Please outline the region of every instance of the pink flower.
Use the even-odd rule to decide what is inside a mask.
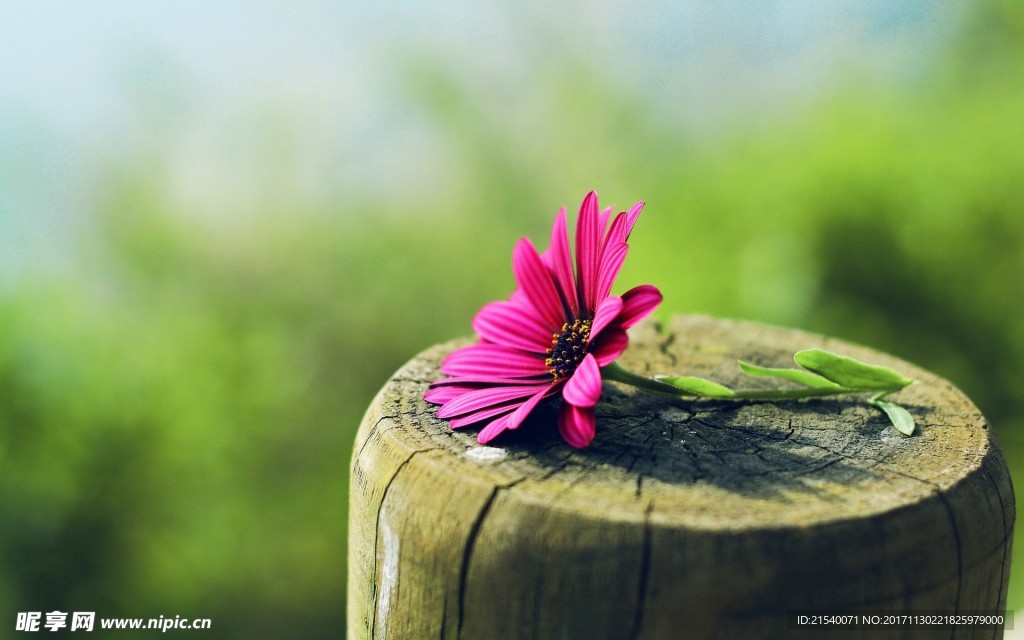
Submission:
[[[433,383],[424,398],[441,406],[436,416],[449,420],[452,429],[488,421],[477,437],[480,443],[488,442],[506,430],[516,429],[541,401],[560,392],[564,401],[558,416],[558,428],[565,441],[575,447],[586,447],[596,435],[594,409],[602,390],[601,368],[613,362],[628,347],[627,329],[648,315],[663,300],[659,291],[652,285],[638,286],[617,297],[609,293],[628,252],[627,238],[644,205],[640,201],[610,222],[612,208],[599,211],[596,192],[588,193],[581,206],[575,232],[575,272],[569,245],[564,207],[557,213],[552,230],[550,248],[542,255],[526,237],[520,240],[513,253],[513,271],[518,287],[508,300],[486,304],[472,321],[480,341],[451,353],[442,363],[441,372],[449,378]]]

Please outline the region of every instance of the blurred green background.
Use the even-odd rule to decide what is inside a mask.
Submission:
[[[661,313],[699,312],[806,328],[886,349],[951,379],[977,402],[996,429],[1017,478],[1024,469],[1024,323],[1024,56],[1024,5],[1007,0],[830,3],[791,0],[759,3],[548,4],[350,3],[183,5],[142,10],[123,2],[86,8],[0,5],[0,571],[0,627],[14,625],[15,611],[95,611],[102,617],[211,617],[217,638],[337,638],[344,622],[347,474],[353,434],[372,395],[399,365],[426,346],[466,333],[478,306],[511,292],[510,249],[523,234],[543,245],[556,208],[575,208],[590,188],[619,209],[647,200],[619,286],[656,283],[667,296]],[[1024,609],[1024,545],[1018,543],[1009,606]]]

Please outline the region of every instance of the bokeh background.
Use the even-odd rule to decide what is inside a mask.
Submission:
[[[338,638],[344,622],[347,474],[352,440],[363,410],[390,373],[425,346],[467,333],[477,307],[511,292],[510,249],[523,234],[545,244],[552,214],[596,188],[604,205],[647,201],[620,284],[656,283],[667,296],[661,313],[700,312],[806,328],[869,344],[924,365],[964,388],[993,423],[1018,479],[1024,471],[1024,287],[1024,4],[1010,0],[847,0],[515,2],[180,2],[146,6],[124,0],[95,3],[0,3],[0,625],[12,630],[16,611],[85,610],[103,616],[212,618],[217,638]],[[1024,558],[1017,552],[1009,606],[1024,609]]]

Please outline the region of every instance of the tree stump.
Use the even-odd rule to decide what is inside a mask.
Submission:
[[[555,424],[556,403],[540,406],[522,427],[483,447],[475,441],[475,429],[453,431],[422,398],[444,355],[469,341],[456,341],[426,350],[400,369],[373,401],[359,430],[351,470],[348,620],[349,638],[616,639],[821,637],[918,638],[1000,638],[1003,627],[833,629],[824,625],[793,636],[795,612],[1002,612],[1005,604],[1015,510],[1006,462],[979,410],[948,381],[892,356],[827,337],[746,322],[679,315],[662,331],[653,323],[637,326],[620,364],[635,372],[702,376],[735,387],[780,387],[785,381],[741,376],[736,359],[768,366],[791,366],[794,351],[816,347],[895,369],[918,382],[893,397],[916,417],[919,432],[911,438],[894,431],[883,414],[859,397],[762,403],[713,400],[676,401],[607,382],[597,410],[598,436],[589,448],[577,451],[560,441]]]

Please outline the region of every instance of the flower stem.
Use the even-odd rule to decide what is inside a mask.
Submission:
[[[712,395],[686,391],[675,386],[628,371],[616,363],[611,363],[602,370],[603,377],[607,380],[616,381],[636,387],[649,392],[681,398],[710,397],[715,399],[743,401],[752,400],[784,400],[832,396],[857,393],[876,393],[876,398],[899,389],[884,390],[880,393],[877,387],[869,388],[849,387],[837,385],[833,387],[818,387],[795,389],[746,389],[732,390],[729,395]]]
[[[605,367],[601,370],[603,379],[619,382],[630,385],[645,391],[657,394],[678,397],[683,396],[678,388],[659,381],[655,379],[636,374],[622,367],[617,363],[613,362]]]

